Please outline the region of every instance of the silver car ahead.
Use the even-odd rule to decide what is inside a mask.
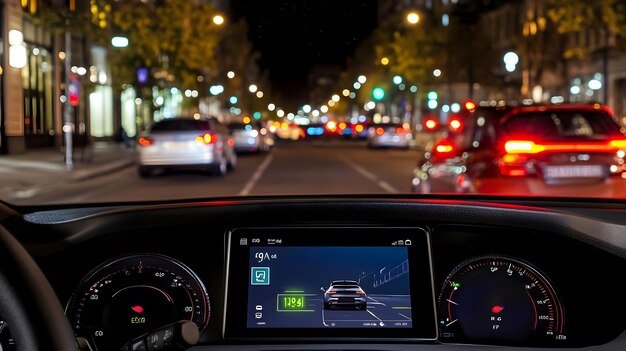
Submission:
[[[406,125],[394,123],[389,123],[387,124],[373,124],[369,129],[367,146],[370,148],[397,148],[408,149],[412,138],[411,132]]]
[[[271,145],[268,141],[269,138],[265,130],[257,125],[240,123],[232,123],[228,125],[234,140],[234,145],[235,151],[239,153],[248,152],[254,152],[269,151]]]
[[[178,117],[160,121],[153,124],[149,131],[141,135],[138,140],[139,148],[139,174],[143,177],[149,177],[153,170],[159,168],[163,169],[180,168],[200,168],[205,169],[216,175],[221,176],[225,175],[229,169],[233,169],[236,165],[237,159],[234,150],[234,142],[227,127],[215,119],[201,119],[197,120],[192,118]]]

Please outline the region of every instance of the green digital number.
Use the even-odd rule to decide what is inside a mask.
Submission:
[[[305,300],[304,296],[282,296],[282,309],[289,310],[297,310],[304,309],[305,305]]]

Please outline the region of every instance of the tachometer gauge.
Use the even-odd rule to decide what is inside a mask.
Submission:
[[[66,313],[77,336],[85,338],[96,350],[116,350],[122,345],[143,334],[170,323],[182,320],[194,321],[202,332],[209,320],[210,310],[208,295],[204,286],[195,273],[182,263],[166,256],[150,254],[121,257],[104,263],[95,269],[82,280],[67,306]]]
[[[481,257],[466,261],[455,268],[446,280],[439,298],[439,322],[441,342],[476,342],[498,344],[542,344],[552,340],[565,340],[563,333],[563,311],[559,298],[549,282],[538,270],[517,260],[503,257]]]

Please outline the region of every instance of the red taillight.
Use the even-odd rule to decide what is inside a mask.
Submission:
[[[402,127],[397,127],[396,130],[396,134],[401,135],[407,134],[406,133],[407,131]]]
[[[363,295],[365,295],[365,292],[361,290],[360,291],[356,291],[356,294]]]
[[[434,149],[436,153],[441,154],[448,154],[454,151],[454,147],[452,143],[446,140],[442,140],[435,144],[435,145]]]
[[[427,130],[431,131],[435,130],[438,126],[438,122],[433,118],[429,118],[424,121],[424,125]]]
[[[622,139],[608,141],[606,142],[580,142],[576,143],[568,142],[553,142],[539,143],[529,140],[510,140],[505,142],[504,149],[508,154],[535,154],[543,152],[598,152],[615,151],[619,149],[626,149],[626,140]]]
[[[526,166],[528,160],[528,156],[517,154],[506,154],[499,160],[498,164],[501,174],[507,176],[524,176],[529,175]]]
[[[504,143],[504,147],[505,151],[510,154],[533,154],[545,151],[545,147],[541,145],[537,145],[535,142],[526,140],[510,140]]]
[[[330,294],[335,294],[338,292],[334,291],[328,291],[325,293]]]
[[[380,127],[379,126],[376,130],[376,132],[378,135],[382,135],[384,133],[384,129]]]
[[[205,144],[207,145],[216,143],[218,141],[218,137],[215,135],[209,133],[205,133],[205,134],[196,137],[195,140],[196,142]]]
[[[229,139],[227,143],[229,146],[234,146],[235,144],[235,143],[234,139]]]
[[[154,144],[154,140],[153,140],[149,138],[144,137],[140,137],[138,140],[139,145],[143,146],[141,147],[146,147],[151,145]]]
[[[476,104],[472,101],[466,101],[465,103],[465,107],[468,111],[472,111],[476,108]]]
[[[618,140],[611,140],[609,143],[610,146],[615,149],[626,149],[626,141],[625,139],[622,139]]]
[[[450,120],[449,123],[450,128],[454,131],[458,131],[462,127],[462,123],[459,118],[454,118]]]

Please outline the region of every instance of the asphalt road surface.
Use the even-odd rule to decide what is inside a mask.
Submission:
[[[223,177],[216,177],[200,171],[175,171],[158,173],[147,179],[141,178],[138,174],[136,167],[129,167],[117,172],[77,182],[60,184],[30,192],[28,197],[15,200],[19,204],[92,203],[204,198],[231,196],[333,194],[387,194],[410,193],[412,172],[422,151],[389,149],[369,150],[363,142],[337,140],[333,141],[304,141],[279,143],[270,153],[240,155],[236,170]],[[626,197],[626,182],[620,181],[607,184],[599,184],[590,190],[573,185],[550,190],[557,191],[560,196],[580,196],[587,197],[610,196]],[[502,188],[497,191],[503,193],[515,193],[519,190]]]
[[[411,172],[421,151],[413,150],[368,150],[364,143],[348,141],[281,143],[268,153],[239,155],[237,169],[223,177],[216,177],[200,171],[189,170],[155,173],[152,177],[145,179],[139,176],[136,167],[129,167],[118,172],[71,184],[65,184],[42,190],[22,201],[29,204],[56,203],[96,203],[100,202],[198,198],[252,195],[336,194],[382,194],[405,193],[410,191]]]

